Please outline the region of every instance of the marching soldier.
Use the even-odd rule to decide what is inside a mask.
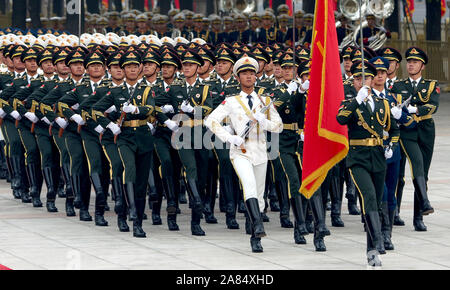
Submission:
[[[380,51],[380,55],[385,58],[389,60],[389,68],[387,74],[386,86],[389,91],[392,89],[394,84],[397,80],[397,75],[402,59],[401,53],[397,50],[391,47],[385,47]],[[404,177],[405,173],[406,157],[402,150],[398,150],[402,153],[401,154],[400,166],[398,176],[398,183],[396,186],[396,204],[397,204],[394,217],[394,225],[401,226],[405,225],[404,221],[399,217],[401,203],[405,181]]]
[[[377,255],[385,253],[381,231],[379,212],[384,190],[384,182],[386,170],[386,160],[392,156],[399,139],[399,130],[397,124],[393,119],[388,101],[373,94],[370,90],[370,86],[376,74],[376,68],[368,62],[355,62],[352,67],[352,72],[356,89],[360,88],[356,98],[344,100],[337,116],[337,121],[342,125],[348,125],[350,151],[347,157],[347,167],[350,168],[350,173],[362,200],[362,208],[367,234],[367,257],[369,266],[382,266]],[[383,131],[387,131],[389,135],[389,145],[383,149]],[[365,71],[366,84],[362,83],[363,64]]]
[[[208,40],[208,35],[209,33],[205,30],[203,28],[203,18],[202,14],[196,14],[193,19],[194,21],[194,28],[192,32],[193,33],[193,37],[191,40],[196,38],[200,38],[206,41]]]
[[[115,33],[119,35],[121,30],[119,24],[120,20],[120,16],[119,12],[115,11],[110,11],[112,12],[108,12],[107,16],[109,24],[106,28],[106,32],[108,33],[111,32]]]
[[[56,173],[54,167],[60,166],[65,186],[65,194],[66,198],[65,207],[67,216],[75,216],[74,205],[74,197],[72,189],[70,173],[70,158],[66,147],[64,138],[58,136],[59,128],[57,124],[50,122],[46,115],[47,112],[53,112],[53,107],[40,102],[58,83],[68,79],[70,70],[65,64],[65,60],[68,54],[65,50],[59,50],[52,55],[50,51],[44,50],[41,54],[41,61],[45,62],[49,56],[56,69],[56,74],[51,80],[45,80],[41,87],[34,91],[29,98],[29,103],[37,102],[40,110],[35,113],[42,121],[37,124],[36,133],[38,145],[42,156],[42,165],[44,173],[44,179],[48,188],[47,199],[47,203],[53,199],[53,191],[57,185]],[[53,208],[51,203],[49,208]]]
[[[3,120],[4,136],[6,136],[9,151],[8,154],[11,166],[11,185],[13,190],[13,194],[17,198],[21,198],[23,203],[31,203],[31,197],[29,196],[27,175],[23,170],[25,166],[24,163],[24,151],[18,131],[15,125],[16,120],[20,118],[20,114],[13,109],[11,97],[21,86],[26,86],[28,83],[28,78],[25,69],[25,65],[21,60],[21,56],[27,47],[23,45],[15,45],[10,47],[10,51],[6,55],[6,57],[11,59],[14,67],[14,73],[13,80],[5,85],[5,89],[1,92],[0,97],[1,107],[0,116]]]
[[[95,129],[97,124],[91,122],[89,113],[90,108],[85,104],[81,106],[84,101],[100,87],[109,85],[109,81],[105,79],[104,57],[97,50],[85,56],[84,61],[84,66],[89,76],[89,81],[85,81],[78,85],[71,91],[67,93],[59,100],[58,105],[61,113],[66,119],[76,123],[77,127],[76,132],[81,136],[82,146],[88,166],[90,179],[96,193],[95,208],[95,224],[98,226],[107,226],[108,224],[104,217],[109,181],[109,164],[103,153],[98,137],[98,133]],[[89,205],[90,193],[90,188],[89,193],[86,191],[87,196],[82,196],[83,204],[82,209],[87,211]],[[75,126],[68,126],[68,134],[72,134],[71,127],[75,128]],[[71,137],[66,137],[66,141],[68,140],[72,141]],[[68,142],[69,147],[74,146]]]
[[[150,35],[151,33],[147,25],[147,17],[145,14],[141,14],[136,17],[137,29],[135,33],[134,34],[138,36],[145,35]]]
[[[263,197],[267,166],[267,146],[264,136],[265,131],[270,131],[278,133],[282,132],[282,121],[270,101],[270,97],[264,98],[255,92],[256,74],[259,70],[258,64],[256,60],[245,56],[237,62],[234,68],[234,74],[242,85],[240,94],[231,96],[222,102],[206,120],[206,126],[220,139],[231,144],[230,153],[230,158],[242,185],[248,215],[250,219],[252,235],[250,241],[253,252],[262,252],[261,237],[266,236],[260,213],[264,210],[264,201]],[[226,117],[230,118],[231,125],[236,135],[229,133],[221,124]],[[250,120],[257,125],[252,128],[247,128]],[[249,129],[247,136],[241,134]],[[267,108],[267,115],[261,108]]]
[[[409,162],[412,169],[414,189],[415,189],[414,200],[414,227],[416,231],[426,231],[427,229],[423,222],[423,215],[432,214],[434,210],[431,206],[427,194],[427,187],[428,175],[434,148],[435,132],[435,125],[432,116],[437,111],[439,104],[440,89],[437,81],[423,79],[422,74],[428,61],[428,57],[424,51],[416,47],[410,47],[405,53],[409,78],[405,80],[397,81],[394,85],[391,91],[397,98],[401,97],[405,101],[411,98],[407,110],[417,124],[414,128],[407,128],[401,127],[401,139],[400,144]]]
[[[200,226],[200,220],[203,210],[202,204],[204,201],[206,192],[207,174],[208,151],[203,145],[195,144],[202,140],[206,131],[203,125],[203,119],[210,113],[212,106],[211,92],[209,86],[200,84],[197,77],[198,70],[204,63],[202,57],[192,50],[187,50],[182,54],[183,72],[185,80],[172,83],[168,92],[169,96],[177,101],[177,106],[182,112],[180,123],[182,127],[177,137],[176,142],[181,142],[176,147],[180,156],[185,172],[185,176],[187,185],[187,189],[193,202],[192,208],[191,231],[193,235],[203,236],[205,233]],[[190,140],[184,135],[191,135]]]

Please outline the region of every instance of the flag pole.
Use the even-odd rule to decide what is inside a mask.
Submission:
[[[365,57],[364,49],[363,36],[362,17],[362,0],[359,0],[360,27],[360,45],[362,57],[362,86],[366,85],[365,84],[365,67],[364,63]]]
[[[82,17],[81,18],[82,10],[82,0],[79,0],[79,25],[78,29],[79,27],[78,35],[79,33],[78,37],[79,41],[79,46],[81,46],[81,29],[82,23],[81,25]]]
[[[293,42],[292,40],[293,46],[293,58],[294,68],[295,72],[293,73],[294,75],[294,80],[298,79],[297,78],[296,73],[297,75],[296,71],[295,66],[296,68],[296,49],[295,51],[296,43],[295,38],[296,34],[295,17],[295,0],[292,0],[292,7],[293,25]]]

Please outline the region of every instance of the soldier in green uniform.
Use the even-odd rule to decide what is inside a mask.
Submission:
[[[117,222],[118,228],[120,232],[129,232],[129,228],[127,224],[127,208],[124,193],[122,177],[123,173],[123,165],[119,153],[117,145],[114,141],[114,136],[111,130],[105,128],[98,122],[97,117],[105,115],[104,116],[112,122],[116,122],[120,117],[120,113],[114,105],[107,109],[101,113],[93,109],[94,105],[104,97],[114,88],[123,84],[124,76],[123,69],[120,67],[119,62],[122,56],[122,52],[115,52],[109,56],[106,62],[106,65],[111,76],[111,82],[109,86],[101,86],[82,103],[80,105],[81,108],[86,108],[92,118],[90,121],[96,123],[94,130],[100,134],[99,137],[104,153],[109,162],[110,168],[110,176],[112,189],[112,193],[115,204],[114,210],[118,217]]]
[[[414,128],[409,128],[401,127],[401,142],[402,149],[408,160],[412,169],[413,181],[415,191],[414,198],[414,227],[416,231],[426,231],[427,229],[423,222],[423,215],[432,214],[434,210],[431,206],[427,194],[427,187],[428,175],[434,149],[435,131],[435,125],[432,116],[437,111],[439,104],[440,89],[437,81],[423,79],[422,74],[428,61],[428,57],[424,51],[417,47],[410,47],[405,53],[405,57],[407,61],[407,70],[409,75],[408,79],[395,82],[391,92],[399,98],[406,101],[410,98],[410,105],[406,108],[417,124]]]
[[[337,121],[342,125],[348,125],[349,143],[350,147],[347,159],[347,166],[357,189],[361,197],[367,235],[367,258],[370,266],[382,266],[377,255],[385,253],[383,242],[379,213],[384,190],[384,184],[386,169],[386,159],[392,157],[393,151],[398,144],[400,131],[390,111],[390,106],[387,100],[378,97],[370,92],[370,86],[376,73],[376,68],[368,62],[357,62],[352,65],[352,74],[357,88],[361,87],[358,92],[356,98],[344,100],[337,116]],[[388,147],[383,148],[383,130],[389,133]],[[365,76],[365,85],[362,82],[363,65]]]
[[[105,74],[104,64],[105,60],[103,56],[97,50],[85,56],[84,62],[84,66],[89,76],[89,81],[85,81],[78,85],[71,91],[67,93],[59,100],[58,105],[62,114],[66,119],[70,120],[68,128],[68,132],[72,133],[71,124],[76,123],[77,131],[80,135],[85,156],[87,160],[90,178],[96,194],[95,205],[95,224],[98,226],[107,226],[108,224],[104,217],[109,181],[109,164],[102,150],[98,137],[99,132],[96,123],[92,122],[89,114],[90,108],[87,104],[81,105],[90,95],[94,93],[98,87],[109,85],[110,81],[104,78]],[[89,206],[90,194],[90,190],[85,192],[88,196],[82,196],[83,204],[82,209],[87,211]],[[73,145],[68,142],[69,146]]]
[[[203,202],[205,198],[208,169],[207,165],[208,157],[208,151],[203,144],[203,139],[206,129],[203,125],[203,119],[211,112],[212,104],[211,92],[209,85],[200,84],[197,75],[199,67],[203,66],[204,62],[201,56],[191,50],[185,50],[182,55],[183,70],[185,81],[175,81],[167,92],[171,98],[175,99],[177,103],[177,107],[182,111],[179,122],[182,127],[179,132],[175,137],[175,142],[180,144],[175,144],[179,154],[185,171],[185,175],[188,191],[192,200],[192,208],[191,231],[193,235],[203,236],[205,233],[200,226],[200,220],[203,210]]]
[[[30,194],[32,198],[33,207],[42,207],[42,203],[40,199],[40,195],[42,187],[42,173],[40,169],[40,162],[39,151],[34,133],[34,129],[31,133],[31,127],[32,121],[28,119],[29,115],[26,115],[27,111],[23,106],[23,103],[29,94],[23,94],[22,91],[32,91],[40,86],[42,78],[37,73],[38,66],[37,61],[37,49],[32,47],[25,49],[21,56],[21,62],[25,63],[26,73],[21,84],[16,81],[16,91],[10,98],[13,104],[12,108],[15,110],[11,114],[19,113],[19,115],[16,119],[16,126],[21,140],[25,150],[25,164],[26,174],[30,187]],[[36,117],[32,118],[32,120],[36,122]],[[3,110],[8,111],[9,107],[7,107]],[[25,113],[26,118],[22,119]]]
[[[68,79],[70,70],[65,64],[65,60],[68,54],[65,50],[58,51],[53,54],[48,50],[43,50],[40,61],[44,61],[49,57],[56,69],[56,75],[51,79],[45,80],[41,87],[34,91],[29,97],[27,103],[37,102],[40,109],[34,113],[43,121],[36,124],[36,137],[41,155],[44,178],[48,189],[47,198],[47,202],[51,201],[53,196],[52,190],[56,189],[59,178],[55,179],[58,175],[59,170],[55,170],[55,167],[60,167],[62,172],[66,198],[65,207],[67,216],[75,216],[73,202],[74,198],[72,188],[70,176],[70,158],[65,143],[64,138],[58,136],[59,128],[57,124],[50,122],[46,115],[47,110],[53,112],[53,107],[45,104],[41,103],[42,99],[56,86],[58,82]]]
[[[73,121],[70,128],[67,128],[69,124],[62,113],[61,109],[58,105],[58,101],[68,92],[74,89],[83,82],[83,77],[85,70],[83,65],[85,54],[77,49],[75,49],[65,57],[64,63],[70,68],[71,77],[65,80],[59,81],[47,94],[41,101],[41,108],[43,108],[45,116],[50,123],[55,121],[59,128],[55,133],[53,129],[53,134],[56,134],[55,141],[60,148],[60,140],[57,138],[62,138],[70,159],[70,170],[72,189],[74,197],[74,206],[80,209],[80,220],[85,221],[91,221],[92,219],[88,212],[86,207],[82,207],[83,203],[82,196],[87,196],[90,191],[90,184],[88,176],[86,175],[87,169],[87,162],[84,155],[81,139],[77,131],[77,126]],[[69,197],[69,203],[65,205],[71,207],[71,202]],[[76,105],[74,108],[78,109]]]
[[[28,85],[28,79],[25,70],[25,65],[21,60],[21,55],[27,48],[23,45],[15,45],[10,48],[10,52],[6,55],[12,60],[14,67],[14,79],[5,85],[5,89],[0,93],[0,99],[2,110],[0,116],[3,120],[4,134],[8,141],[8,155],[10,159],[12,175],[12,184],[13,192],[18,191],[17,196],[20,196],[23,203],[31,203],[32,200],[29,194],[27,176],[24,169],[24,149],[17,129],[15,124],[16,120],[20,118],[20,114],[14,109],[12,97],[14,93],[18,91],[19,88]]]
[[[180,185],[179,182],[179,177],[181,170],[181,162],[178,154],[171,144],[172,130],[166,124],[158,122],[155,126],[154,140],[155,144],[155,151],[161,166],[161,175],[162,183],[167,200],[167,220],[169,230],[174,231],[179,230],[176,220],[176,209],[178,205],[178,197]],[[159,62],[163,68],[163,80],[156,83],[152,88],[155,93],[155,104],[163,110],[161,111],[171,118],[178,112],[178,105],[175,99],[168,96],[165,91],[169,90],[169,85],[166,81],[170,83],[169,79],[173,77],[177,69],[182,67],[181,62],[176,54],[170,51],[165,51],[159,60],[154,56],[148,58]],[[176,131],[176,126],[172,128]]]
[[[143,84],[138,84],[138,80],[140,71],[141,57],[136,51],[128,51],[120,58],[120,66],[124,69],[126,79],[125,83],[120,86],[113,88],[100,100],[91,109],[97,111],[97,121],[104,128],[110,129],[114,135],[116,135],[119,152],[124,168],[123,178],[125,192],[127,197],[130,210],[130,217],[133,221],[133,236],[141,238],[146,237],[146,234],[142,228],[142,223],[145,206],[145,200],[149,171],[150,170],[154,140],[147,122],[151,116],[156,117],[160,122],[164,123],[170,121],[166,115],[162,113],[161,109],[155,106],[155,103],[151,93],[151,88]],[[103,113],[113,105],[121,110],[121,116],[117,124],[105,117]]]

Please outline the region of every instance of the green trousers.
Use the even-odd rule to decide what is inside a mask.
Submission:
[[[366,169],[360,166],[354,166],[349,169],[354,183],[360,195],[362,204],[362,208],[363,214],[373,211],[379,211],[381,204],[384,191],[384,187],[385,175],[386,171],[372,172],[367,171]]]
[[[26,126],[24,126],[20,124],[18,130],[19,135],[22,142],[22,144],[25,150],[25,165],[32,164],[38,164],[40,160],[40,155],[38,145],[36,139],[35,134],[31,132],[30,128]]]
[[[299,190],[301,185],[302,165],[301,163],[300,154],[295,152],[293,153],[281,152],[279,158],[285,178],[287,178],[288,184],[289,199],[295,194],[300,194]],[[276,176],[280,175],[278,172]]]
[[[55,168],[56,167],[60,167],[60,152],[54,141],[53,137],[48,134],[43,134],[37,133],[36,138],[40,153],[41,158],[41,162],[42,168],[51,167]]]
[[[15,157],[19,156],[22,157],[24,153],[23,147],[19,134],[18,130],[15,126],[15,122],[7,119],[6,118],[3,122],[5,139],[7,139],[8,147],[8,156],[11,157]]]

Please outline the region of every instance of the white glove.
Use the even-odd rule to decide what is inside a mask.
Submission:
[[[372,36],[368,38],[369,43],[370,42],[373,41],[376,37],[377,36]]]
[[[396,107],[391,108],[391,112],[393,116],[396,120],[399,120],[401,117],[402,113],[402,109],[399,108],[395,106]]]
[[[68,123],[66,120],[60,117],[57,117],[55,120],[57,124],[58,124],[60,128],[65,129],[67,127]]]
[[[192,113],[194,111],[194,107],[193,107],[188,103],[190,102],[184,101],[181,105],[181,110],[186,113]]]
[[[78,114],[74,114],[70,119],[77,123],[79,125],[85,125],[85,122],[82,117]]]
[[[291,95],[292,93],[293,92],[297,91],[298,87],[298,85],[295,81],[291,81],[288,86],[287,90]]]
[[[232,135],[228,138],[227,142],[229,142],[231,144],[239,147],[240,146],[244,143],[244,139],[237,135]]]
[[[148,122],[147,123],[148,127],[149,127],[152,134],[153,135],[155,131],[155,129],[152,123]]]
[[[254,118],[261,124],[263,124],[264,121],[265,123],[266,118],[266,114],[264,113],[258,112],[254,114]]]
[[[139,112],[138,108],[135,106],[131,104],[123,106],[123,111],[126,113],[138,114]]]
[[[169,119],[164,122],[164,123],[169,129],[175,132],[179,129],[179,128],[176,122],[173,121]]]
[[[47,117],[43,117],[41,120],[45,122],[46,124],[51,125],[51,123],[48,119]]]
[[[305,133],[301,132],[300,137],[301,141],[305,142],[304,141],[304,134]]]
[[[161,108],[163,113],[174,113],[174,109],[172,105],[165,105]]]
[[[2,108],[0,108],[0,118],[4,118],[6,115],[6,114]]]
[[[115,135],[117,135],[121,133],[121,131],[120,127],[116,124],[112,122],[110,122],[107,126],[107,128],[111,130],[111,132]]]
[[[365,86],[361,88],[358,93],[356,99],[358,103],[359,104],[360,104],[367,98],[369,94],[368,87]]]
[[[28,112],[23,115],[31,121],[31,122],[35,123],[39,121],[39,118],[36,117],[35,113],[29,112]]]
[[[223,127],[229,134],[234,135],[234,131],[230,125],[227,125]]]
[[[117,110],[115,106],[116,105],[113,105],[104,112],[106,113],[111,113],[116,111]]]
[[[393,152],[391,148],[387,149],[385,151],[385,158],[387,159],[389,159],[393,156]]]
[[[14,119],[19,120],[21,119],[21,117],[19,113],[15,110],[10,113],[10,114]]]
[[[101,125],[97,125],[94,129],[97,133],[101,134],[105,132],[105,130]]]
[[[303,93],[307,91],[308,89],[309,91],[310,81],[308,80],[304,80],[306,81],[302,83],[300,88],[300,92]]]
[[[77,103],[73,105],[70,107],[74,110],[77,110],[79,107],[79,103]]]
[[[407,108],[409,113],[412,114],[416,114],[417,112],[417,107],[415,107],[411,105],[410,104]]]

